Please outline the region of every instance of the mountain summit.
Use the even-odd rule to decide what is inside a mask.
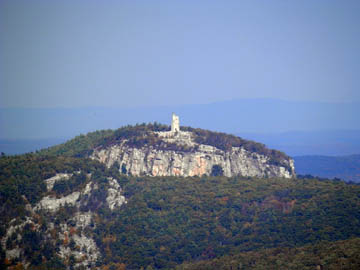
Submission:
[[[137,176],[141,175],[154,176],[183,176],[222,175],[229,177],[235,176],[268,177],[279,177],[290,178],[295,177],[294,163],[292,159],[279,151],[267,149],[264,145],[242,139],[232,135],[187,127],[180,128],[178,115],[172,114],[171,130],[168,132],[168,127],[157,124],[141,125],[127,127],[117,130],[111,140],[95,148],[90,157],[103,163],[108,167],[115,166],[123,173]]]
[[[359,222],[360,187],[337,181],[310,179],[292,179],[295,175],[292,160],[281,152],[268,149],[263,145],[231,135],[186,127],[180,127],[179,118],[173,115],[172,127],[155,123],[123,127],[116,130],[102,130],[79,136],[65,143],[35,153],[13,156],[1,155],[0,163],[0,269],[25,269],[30,270],[53,269],[241,269],[254,267],[265,269],[267,265],[289,269],[313,269],[317,265],[325,265],[327,269],[339,269],[341,265],[352,265],[346,269],[359,269]],[[206,267],[215,263],[224,267]],[[257,177],[244,177],[240,175],[254,175]]]

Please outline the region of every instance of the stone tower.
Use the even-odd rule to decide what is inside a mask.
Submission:
[[[171,132],[178,132],[180,131],[179,122],[179,116],[178,116],[174,113],[172,113],[172,119],[171,128]]]

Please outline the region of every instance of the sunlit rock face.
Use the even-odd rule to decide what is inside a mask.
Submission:
[[[57,245],[57,250],[56,255],[60,258],[66,261],[71,257],[75,258],[75,263],[73,266],[78,269],[95,269],[97,261],[102,255],[93,237],[93,231],[96,227],[94,219],[97,215],[96,211],[91,209],[103,205],[111,211],[117,211],[122,205],[127,203],[117,179],[109,177],[106,180],[106,188],[100,191],[106,195],[101,199],[92,199],[100,188],[97,183],[91,180],[91,174],[87,174],[87,183],[80,188],[66,195],[57,195],[53,190],[55,182],[62,181],[68,181],[71,177],[74,173],[59,173],[54,176],[43,181],[47,186],[48,193],[36,205],[32,206],[28,203],[25,207],[26,211],[24,216],[15,218],[6,225],[6,229],[3,236],[0,240],[0,245],[8,261],[18,260],[27,270],[30,264],[28,256],[22,244],[22,239],[29,231],[38,235],[41,240],[40,245],[46,244],[52,246]],[[73,213],[69,215],[65,222],[60,222],[57,218],[63,214],[65,209],[73,208]],[[29,202],[26,197],[22,196],[23,201]],[[47,220],[46,226],[43,226],[43,220]],[[80,174],[80,171],[74,174]]]
[[[91,157],[105,164],[109,167],[115,164],[119,165],[120,171],[136,176],[142,175],[155,176],[194,176],[211,175],[213,166],[217,165],[221,167],[223,171],[223,175],[229,177],[235,176],[266,177],[278,177],[291,178],[295,177],[295,172],[294,163],[291,158],[283,159],[280,166],[273,164],[270,157],[253,152],[248,151],[240,147],[233,147],[228,152],[209,145],[198,144],[193,139],[193,133],[181,131],[175,132],[168,132],[157,132],[157,135],[165,142],[178,145],[178,149],[170,150],[158,149],[150,145],[146,145],[139,148],[129,147],[125,141],[118,144],[95,150]]]

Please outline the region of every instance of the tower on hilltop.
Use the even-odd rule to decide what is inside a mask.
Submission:
[[[174,113],[172,113],[172,119],[171,128],[171,132],[178,132],[180,131],[179,122],[179,116],[178,116]]]

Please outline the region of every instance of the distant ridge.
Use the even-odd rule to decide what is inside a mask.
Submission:
[[[237,133],[240,137],[261,142],[268,146],[268,147],[280,150],[291,156],[318,155],[329,156],[341,156],[359,154],[360,152],[360,130],[338,130],[331,129],[327,130],[301,131],[292,131],[280,133],[281,132],[261,133],[249,133],[243,132]]]
[[[145,122],[168,122],[168,116],[174,111],[181,115],[183,125],[196,127],[229,133],[250,132],[254,133],[285,132],[293,130],[305,130],[309,131],[318,130],[353,130],[360,129],[360,124],[357,118],[360,113],[360,103],[331,103],[292,101],[287,101],[271,99],[238,99],[209,104],[174,106],[141,107],[133,108],[103,108],[99,107],[38,109],[0,108],[0,124],[1,128],[0,139],[57,138],[61,137],[68,138],[92,131],[109,128],[114,129],[120,126]]]
[[[322,131],[296,131],[281,133],[250,133],[246,132],[234,133],[236,135],[246,139],[260,142],[273,149],[277,149],[291,156],[315,155],[334,156],[352,155],[360,153],[360,130],[324,130]],[[9,155],[16,154],[22,154],[35,151],[62,143],[74,136],[68,136],[70,137],[59,138],[21,139],[0,139],[0,152],[3,152]]]
[[[59,144],[63,143],[68,139],[62,138],[43,138],[41,139],[0,139],[0,152],[4,153],[8,155],[24,154],[25,153],[33,152],[46,148]]]
[[[334,178],[338,178],[343,180],[356,182],[360,183],[360,153],[359,155],[339,156],[334,157],[326,156],[295,156],[294,159],[296,166],[298,174],[307,175],[311,175],[330,179]]]

